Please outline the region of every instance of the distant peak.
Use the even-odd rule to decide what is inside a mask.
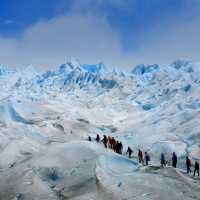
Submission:
[[[145,66],[144,64],[139,64],[137,65],[136,65],[130,73],[137,75],[144,74],[145,72],[146,67]]]
[[[30,62],[25,69],[26,71],[26,69],[30,70],[34,70],[35,72],[35,70]]]
[[[17,68],[13,71],[16,72],[20,72],[20,70],[21,69]]]
[[[31,64],[30,62],[27,67],[26,66],[25,71],[33,71],[37,73]]]
[[[0,66],[0,75],[2,75],[7,72],[7,68],[4,66]]]
[[[80,61],[78,59],[72,58],[73,59],[69,59],[71,60],[66,63],[69,67],[70,66],[71,69],[73,70],[77,68],[78,67],[82,67],[82,65]]]
[[[172,66],[176,69],[178,70],[179,69],[183,66],[185,66],[191,61],[187,59],[178,58],[176,59],[169,65]]]
[[[121,73],[119,69],[114,65],[113,74],[117,75],[121,75],[119,74]]]
[[[35,70],[31,64],[29,63],[27,67],[23,70],[23,73],[27,75],[27,77],[33,77],[37,75],[38,75],[40,74],[36,71]]]
[[[100,71],[106,73],[106,74],[111,72],[106,66],[104,62],[103,61],[97,64],[91,64],[93,65],[87,64],[82,64],[83,69],[86,69],[84,70],[89,71],[95,73]]]
[[[26,68],[29,69],[34,69],[31,63],[29,63]]]
[[[0,68],[1,71],[7,71],[7,68],[5,66],[1,65]]]
[[[135,66],[131,72],[132,74],[139,75],[146,73],[152,72],[159,69],[159,68],[158,64],[148,65],[147,67],[143,64],[137,64],[139,65]]]

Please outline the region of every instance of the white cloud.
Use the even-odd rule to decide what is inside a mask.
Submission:
[[[7,20],[3,23],[6,25],[11,25],[24,26],[24,24],[13,20]]]
[[[82,62],[91,63],[91,64],[100,62],[103,60],[109,68],[113,68],[114,64],[118,64],[118,67],[123,67],[122,63],[125,64],[121,50],[120,43],[120,34],[116,29],[111,28],[105,16],[98,13],[95,14],[90,12],[82,13],[77,13],[73,10],[66,15],[54,17],[50,20],[41,19],[40,21],[26,29],[23,34],[21,39],[18,41],[1,38],[0,39],[1,44],[4,43],[4,48],[0,47],[0,62],[10,68],[16,68],[14,67],[24,68],[28,63],[32,63],[33,67],[37,70],[41,71],[45,71],[53,67],[57,67],[71,58],[78,58]]]
[[[3,23],[6,24],[15,24],[18,23],[13,20],[7,20]]]
[[[200,33],[200,29],[199,24],[200,18],[195,18],[195,19],[184,21],[172,24],[169,24],[171,20],[157,24],[152,29],[145,32],[136,39],[143,41],[143,44],[137,52],[134,52],[134,57],[138,62],[142,62],[146,64],[154,64],[152,63],[166,64],[171,62],[176,58],[180,57],[194,61],[200,61],[199,53],[200,51],[200,39],[199,37]]]
[[[115,63],[119,69],[130,72],[134,66],[140,63],[149,64],[157,63],[164,64],[172,62],[175,58],[180,57],[189,59],[195,61],[199,61],[200,43],[199,37],[200,33],[199,23],[200,18],[184,19],[174,16],[168,16],[164,21],[158,20],[154,26],[149,27],[141,34],[133,38],[133,45],[135,40],[140,45],[137,50],[127,53],[122,52],[121,43],[121,36],[119,30],[114,29],[109,23],[105,15],[97,9],[101,1],[97,0],[95,4],[90,1],[86,1],[82,2],[74,0],[74,4],[66,15],[57,16],[49,20],[43,19],[25,29],[22,37],[18,40],[6,39],[0,36],[0,64],[6,65],[8,69],[13,69],[17,67],[21,69],[31,63],[36,70],[43,72],[54,67],[57,67],[71,58],[78,58],[81,62],[85,62],[91,64],[97,63],[103,60],[111,70]],[[109,0],[119,5],[122,1]]]

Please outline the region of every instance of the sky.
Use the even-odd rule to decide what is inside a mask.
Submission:
[[[200,61],[199,55],[200,49],[200,0],[113,0],[33,0],[0,0],[0,65],[6,66],[8,70],[13,70],[17,68],[23,69],[31,63],[35,70],[42,73],[54,67],[58,68],[62,64],[73,58],[79,59],[81,63],[94,64],[104,61],[106,66],[112,70],[115,64],[121,70],[129,72],[138,64],[142,63],[146,65],[158,63],[160,65],[169,64],[177,58],[182,58],[194,61]]]

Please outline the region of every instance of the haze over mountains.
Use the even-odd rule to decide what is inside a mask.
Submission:
[[[156,64],[145,66],[141,64],[134,67],[131,72],[120,71],[116,66],[113,70],[108,69],[103,62],[94,65],[82,64],[78,59],[72,59],[59,67],[51,69],[43,74],[37,73],[30,64],[25,70],[8,71],[5,66],[0,66],[0,150],[0,172],[1,178],[0,199],[113,199],[199,199],[200,179],[189,174],[185,174],[185,157],[190,156],[193,165],[195,161],[200,161],[200,133],[199,129],[200,107],[200,62],[194,62],[184,59],[178,58],[170,64],[160,66]],[[122,142],[124,147],[122,155],[116,153],[95,142],[96,134],[111,136]],[[151,157],[150,167],[138,163],[137,152],[139,148],[144,152],[148,151]],[[171,158],[174,151],[178,156],[178,169],[171,168]],[[164,151],[168,166],[160,169],[160,155]],[[125,153],[128,146],[134,150],[132,160]],[[92,136],[92,141],[88,142],[88,136]]]

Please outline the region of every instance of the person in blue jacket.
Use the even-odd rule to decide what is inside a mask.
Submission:
[[[150,157],[148,153],[146,151],[145,154],[146,165],[148,165],[149,160],[150,162]]]
[[[176,156],[175,152],[173,152],[172,159],[172,163],[174,168],[176,168],[177,162],[177,154]]]
[[[165,157],[164,153],[161,153],[161,166],[164,166],[162,165],[166,166],[165,161]]]

